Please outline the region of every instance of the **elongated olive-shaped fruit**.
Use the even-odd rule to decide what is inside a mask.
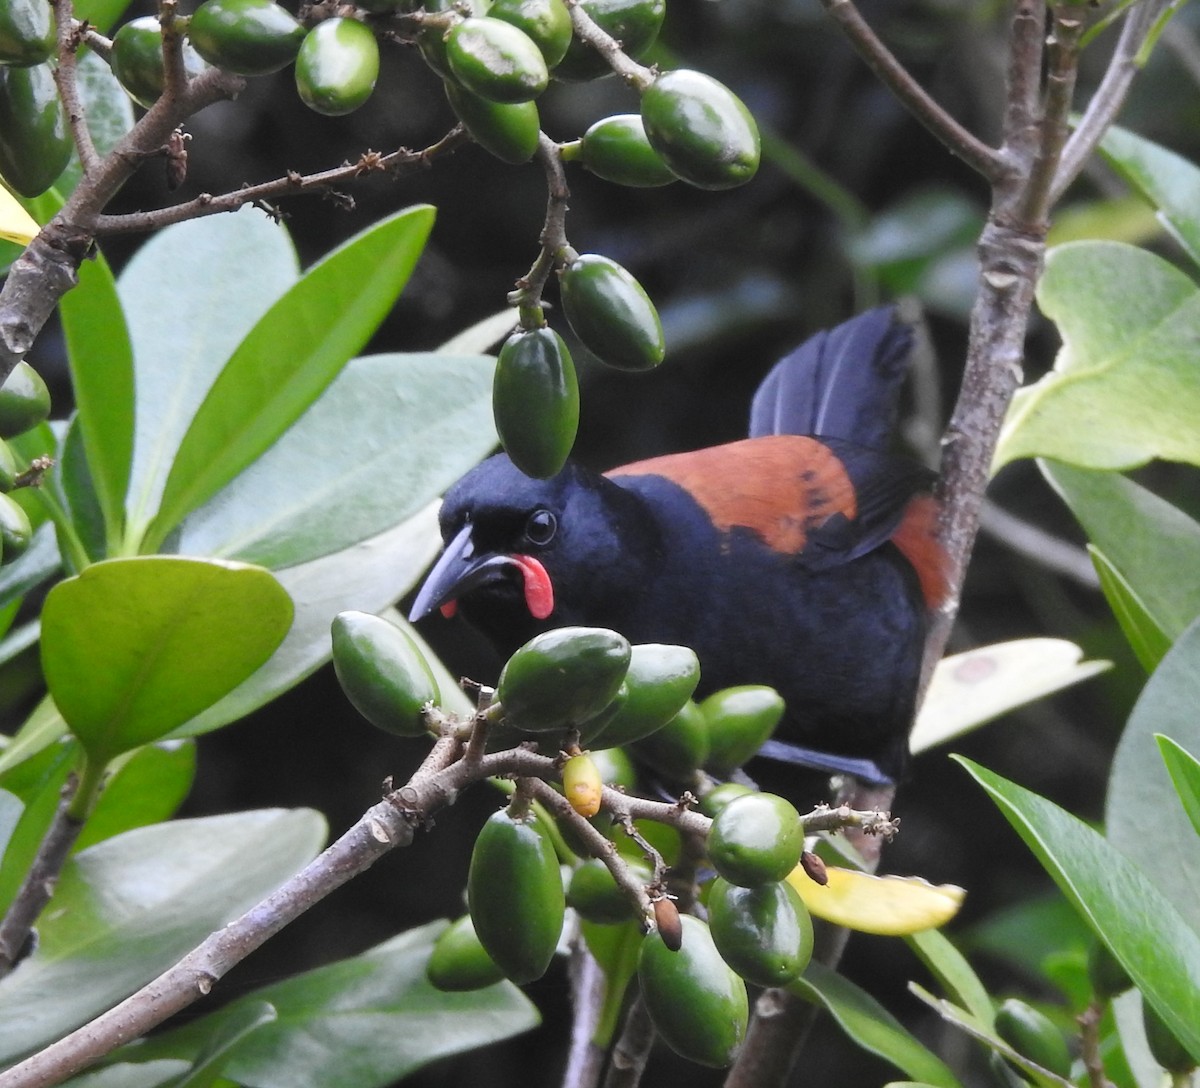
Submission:
[[[16,457],[8,443],[0,438],[0,492],[7,493],[13,489],[20,470]]]
[[[350,113],[363,105],[373,92],[379,72],[380,60],[378,44],[373,31],[365,24],[351,18],[335,17],[319,23],[305,37],[296,56],[295,79],[299,97],[310,109],[327,116],[338,116]]]
[[[749,787],[736,782],[726,782],[716,786],[701,797],[699,806],[701,813],[712,818],[732,801],[737,798],[756,791]]]
[[[187,31],[189,40],[203,59],[224,70],[246,76],[264,75],[280,70],[295,59],[308,31],[293,15],[273,0],[205,0],[190,18]]]
[[[110,62],[112,70],[121,85],[132,98],[145,108],[150,108],[162,93],[165,77],[162,49],[162,33],[158,18],[144,15],[123,25],[114,37]],[[189,42],[185,41],[182,47],[182,55],[185,72],[191,78],[206,69],[206,64]]]
[[[603,861],[592,857],[575,868],[567,889],[566,902],[586,920],[600,924],[614,924],[626,922],[636,917],[635,906],[625,892],[618,886],[614,877]],[[651,876],[649,869],[643,864],[627,860],[626,864],[642,883],[649,883]]]
[[[704,764],[708,754],[708,741],[706,721],[698,706],[689,700],[666,725],[633,744],[633,751],[637,759],[671,780],[685,780]]]
[[[50,58],[56,44],[56,33],[52,7],[48,0],[0,0],[0,64],[22,67],[40,64]]]
[[[745,685],[721,690],[706,698],[700,705],[708,724],[710,752],[705,766],[718,775],[727,775],[752,757],[770,736],[782,717],[785,707],[784,700],[773,688],[757,685]]]
[[[682,916],[682,941],[678,951],[670,950],[656,932],[645,936],[640,949],[637,972],[643,1000],[657,1031],[670,1048],[687,1059],[706,1066],[723,1067],[732,1063],[745,1036],[748,1020],[748,998],[744,981],[721,958],[706,924],[691,915]]]
[[[1148,1045],[1153,1058],[1162,1068],[1175,1075],[1188,1074],[1200,1064],[1182,1044],[1173,1030],[1143,995],[1142,1002],[1143,1024]]]
[[[7,494],[0,494],[0,564],[6,565],[16,560],[28,549],[32,536],[32,528],[28,517],[23,508]]]
[[[665,726],[687,703],[699,682],[700,666],[694,651],[686,647],[661,644],[642,644],[632,647],[630,664],[625,679],[626,695],[615,715],[606,722],[593,739],[584,729],[583,738],[589,742],[615,748],[644,738]]]
[[[567,347],[558,334],[548,327],[514,333],[505,342],[498,357],[493,384],[493,415],[500,440],[513,463],[525,474],[537,478],[549,478],[561,470],[574,443],[579,422],[579,390],[575,368]]]
[[[69,161],[73,146],[66,120],[50,66],[41,64],[30,67],[0,67],[0,174],[14,191],[26,197],[37,196],[50,187]]]
[[[468,913],[454,922],[436,940],[426,967],[426,976],[435,988],[448,992],[457,992],[478,990],[501,981],[505,977],[502,970],[488,954],[476,935],[471,917]]]
[[[572,25],[569,12],[563,0],[496,0],[486,12],[489,17],[507,22],[524,32],[538,47],[548,68],[553,68],[564,56],[572,40]]]
[[[1096,997],[1104,1001],[1127,991],[1133,987],[1133,983],[1127,971],[1103,942],[1096,941],[1089,950],[1087,965],[1088,978]]]
[[[44,381],[34,368],[22,360],[14,368],[0,389],[0,439],[10,439],[24,433],[47,419],[51,409],[50,394]]]
[[[551,962],[564,922],[565,901],[558,863],[549,841],[538,829],[536,817],[531,813],[517,817],[502,809],[488,819],[475,842],[468,874],[468,906],[477,936],[486,951],[509,979],[521,985],[541,977]]]
[[[529,162],[537,149],[540,124],[538,109],[534,102],[510,104],[490,102],[447,80],[444,87],[451,106],[473,140],[501,161],[514,165]]]
[[[630,273],[615,261],[596,253],[577,256],[560,274],[560,291],[564,312],[571,327],[582,343],[603,362],[615,368],[634,371],[651,369],[661,363],[665,354],[664,334],[657,311],[644,289]]]
[[[785,799],[770,793],[751,793],[730,802],[713,818],[707,841],[708,856],[718,874],[731,883],[748,887],[783,880],[798,864],[803,845],[803,834],[796,809]]]
[[[663,24],[666,11],[666,0],[583,0],[580,6],[611,36],[619,41],[625,54],[634,59],[641,57],[656,40]],[[566,53],[555,69],[555,78],[569,82],[581,82],[612,75],[612,68],[591,46],[578,39],[573,39]]]
[[[510,104],[530,101],[545,91],[549,78],[545,61],[536,44],[521,30],[507,22],[485,16],[468,18],[452,27],[445,37],[445,52],[452,74],[468,90],[490,101]]]
[[[504,666],[497,687],[497,696],[504,709],[505,721],[517,728],[531,733],[565,728],[593,718],[615,698],[627,671],[631,656],[629,643],[618,633],[602,628],[566,627],[548,631],[536,636],[516,651]]]
[[[608,117],[594,123],[584,134],[580,141],[579,157],[584,167],[592,173],[606,180],[630,187],[660,187],[679,180],[647,140],[642,119],[639,114],[622,114]]]
[[[420,650],[406,632],[384,618],[359,611],[345,611],[336,616],[332,625],[333,662],[338,680],[350,701],[365,718],[379,729],[401,736],[421,736],[429,729],[422,710],[428,704],[441,701],[437,683]]]
[[[586,818],[596,815],[600,810],[602,798],[603,783],[599,770],[588,753],[581,753],[568,759],[562,769],[562,786],[564,795],[576,813]]]
[[[710,927],[715,944],[723,959],[745,980],[763,986],[782,986],[798,977],[811,959],[814,935],[811,919],[799,895],[787,882],[770,883],[748,888],[732,884],[719,877],[713,881],[707,903]]]
[[[648,140],[673,172],[686,182],[703,189],[718,190],[736,187],[750,180],[757,171],[760,157],[760,138],[756,123],[745,105],[724,85],[702,73],[682,69],[662,73],[642,95],[641,112]]]
[[[1071,1059],[1063,1034],[1047,1016],[1019,999],[1009,997],[996,1010],[995,1028],[999,1037],[1025,1058],[1063,1078],[1070,1077]]]

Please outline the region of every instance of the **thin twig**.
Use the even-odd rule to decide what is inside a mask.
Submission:
[[[1003,161],[998,152],[981,141],[951,117],[916,81],[877,36],[851,0],[821,0],[827,11],[838,23],[860,55],[876,75],[926,128],[955,155],[960,158],[986,179],[995,180],[1003,170]]]
[[[1081,1050],[1081,1059],[1087,1075],[1090,1088],[1114,1088],[1104,1069],[1099,1028],[1103,1013],[1102,1006],[1094,1002],[1077,1018],[1080,1028]]]
[[[566,216],[570,194],[565,175],[560,146],[540,131],[536,157],[547,178],[547,205],[543,227],[539,237],[539,252],[530,270],[517,281],[515,290],[508,295],[508,302],[520,309],[522,327],[531,329],[543,326],[542,296],[546,282],[563,257],[563,252],[568,246],[566,234]]]
[[[1050,202],[1056,202],[1075,179],[1121,110],[1133,80],[1139,70],[1137,59],[1143,44],[1162,13],[1170,6],[1171,0],[1141,0],[1132,6],[1126,15],[1118,41],[1103,78],[1063,150],[1049,195]]]
[[[54,0],[55,17],[57,22],[57,45],[58,63],[54,71],[54,78],[85,177],[96,168],[100,159],[86,122],[86,116],[80,96],[77,77],[77,50],[79,45],[78,26],[73,13],[73,0]]]
[[[654,71],[635,62],[622,51],[621,44],[606,32],[581,5],[579,0],[566,0],[571,17],[574,37],[597,51],[617,75],[629,85],[640,91],[645,89],[653,82],[655,75]]]

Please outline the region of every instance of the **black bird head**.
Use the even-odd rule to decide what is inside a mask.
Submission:
[[[510,652],[542,630],[574,624],[597,624],[598,602],[613,603],[611,595],[623,596],[640,581],[638,566],[651,558],[630,542],[649,538],[629,530],[646,519],[633,499],[610,481],[571,461],[552,479],[533,479],[522,474],[503,453],[489,458],[456,483],[446,495],[438,518],[446,548],[416,597],[409,617],[413,622],[437,609],[451,616],[458,608],[504,652]]]

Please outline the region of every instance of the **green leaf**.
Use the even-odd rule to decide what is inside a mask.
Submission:
[[[307,412],[264,455],[183,524],[179,547],[180,552],[236,558],[276,569],[293,566],[347,548],[413,516],[487,454],[496,444],[490,395],[495,361],[489,357],[385,354],[353,359]]]
[[[436,520],[437,503],[432,503],[413,517],[379,535],[343,551],[276,572],[276,576],[295,602],[296,615],[290,632],[270,661],[230,694],[176,730],[177,737],[202,733],[239,719],[290,688],[329,659],[331,652],[330,625],[336,613],[350,608],[375,613],[405,594],[416,582],[441,547]]]
[[[1040,466],[1045,477],[1071,509],[1092,542],[1137,598],[1147,615],[1171,642],[1200,614],[1200,581],[1193,576],[1200,567],[1200,525],[1174,506],[1119,474],[1082,469],[1044,461]]]
[[[46,696],[38,704],[25,722],[0,754],[0,782],[12,770],[41,752],[64,736],[67,732],[65,723],[50,697]]]
[[[1130,186],[1157,208],[1160,221],[1196,263],[1200,263],[1200,169],[1182,157],[1123,128],[1110,127],[1100,145],[1100,150],[1108,161]]]
[[[13,794],[5,790],[0,789],[0,861],[3,858],[25,807],[22,801]]]
[[[480,354],[495,347],[511,333],[517,322],[517,316],[511,306],[490,315],[468,327],[438,346],[435,354],[448,356]]]
[[[1017,392],[1001,432],[993,470],[1019,458],[1041,456],[1092,468],[1131,469],[1155,457],[1200,464],[1200,385],[1195,372],[1195,345],[1200,336],[1200,292],[1189,277],[1153,253],[1118,243],[1080,241],[1050,250],[1037,293],[1041,310],[1057,324],[1064,342],[1052,371],[1037,382]]]
[[[105,157],[134,126],[133,102],[114,76],[109,64],[87,48],[79,51],[76,68],[78,85],[88,130],[99,155]],[[55,183],[56,191],[64,197],[74,192],[83,174],[77,151]],[[89,20],[102,34],[108,29],[95,20]],[[85,19],[87,15],[80,15],[77,8],[76,18]],[[127,0],[116,0],[123,8]]]
[[[1101,588],[1127,641],[1145,670],[1152,673],[1171,646],[1171,639],[1151,614],[1145,603],[1112,562],[1095,545],[1088,545],[1088,551],[1099,577]]]
[[[137,536],[157,511],[164,486],[184,434],[231,354],[256,324],[299,277],[299,260],[286,229],[257,209],[244,208],[236,214],[209,216],[173,225],[157,233],[138,250],[121,275],[118,286],[133,345],[136,386],[136,434],[127,509],[131,535]]]
[[[110,543],[106,522],[86,451],[84,433],[79,417],[75,415],[70,421],[64,434],[57,469],[51,479],[51,485],[69,517],[69,526],[63,539],[68,568],[75,573],[88,564],[108,557]]]
[[[620,1018],[628,985],[636,973],[638,957],[642,941],[640,925],[634,921],[623,924],[599,924],[581,919],[579,923],[580,932],[592,957],[604,975],[604,990],[601,1000],[601,1010],[591,1038],[592,1045],[606,1049],[610,1046],[620,1025]],[[552,820],[546,826],[553,826]]]
[[[191,1054],[249,1004],[269,1002],[279,1014],[276,1020],[261,1026],[232,1048],[224,1071],[232,1080],[262,1088],[384,1088],[435,1059],[507,1038],[537,1025],[537,1011],[516,987],[507,982],[469,993],[442,993],[425,979],[425,967],[436,935],[446,926],[439,921],[396,936],[359,956],[323,967],[259,990],[198,1021],[139,1044],[128,1053],[158,1057]]]
[[[160,1061],[141,1063],[116,1063],[94,1071],[88,1072],[64,1082],[64,1088],[158,1088],[169,1083],[182,1074],[187,1074],[188,1063],[174,1059],[164,1059]]]
[[[233,1013],[224,1017],[216,1029],[205,1042],[188,1072],[171,1082],[170,1088],[210,1088],[221,1078],[233,1052],[245,1038],[262,1026],[278,1020],[278,1012],[269,1002],[249,1000],[241,1003]]]
[[[994,1008],[990,995],[964,956],[940,930],[928,929],[906,937],[906,942],[945,989],[950,997],[962,1006],[984,1025],[990,1028],[993,1022]]]
[[[365,345],[404,287],[433,225],[434,209],[419,205],[389,217],[350,240],[318,263],[260,320],[241,343],[205,397],[180,445],[164,489],[160,510],[147,530],[144,549],[154,551],[187,514],[199,507],[269,448],[323,391],[349,359]]]
[[[170,819],[188,795],[195,777],[196,756],[195,745],[187,741],[161,741],[138,749],[113,761],[104,789],[81,834],[73,848],[76,852],[124,832]]]
[[[102,33],[107,33],[121,15],[129,6],[129,0],[80,0],[75,6],[75,17],[81,21],[85,20],[92,24]]]
[[[322,846],[326,831],[323,818],[314,811],[275,809],[160,824],[123,834],[76,855],[65,867],[55,893],[55,910],[46,913],[39,923],[40,943],[36,952],[0,984],[0,1004],[7,1012],[0,1019],[0,1061],[6,1062],[33,1051],[92,1018],[154,978],[210,934],[249,908],[311,860]]]
[[[1189,752],[1169,737],[1156,733],[1155,738],[1175,789],[1196,833],[1200,836],[1200,762]]]
[[[997,910],[957,935],[959,943],[968,953],[995,958],[1034,978],[1044,975],[1046,963],[1064,954],[1084,956],[1093,939],[1091,933],[1068,902],[1056,891],[1029,897]]]
[[[124,751],[161,737],[220,699],[259,667],[281,643],[291,623],[293,608],[287,593],[266,570],[225,561],[157,556],[105,561],[57,585],[48,593],[42,615],[42,661],[47,685],[61,714],[97,765]]]
[[[1140,867],[1196,931],[1200,931],[1200,843],[1182,806],[1174,801],[1176,793],[1161,754],[1156,735],[1165,735],[1190,752],[1200,751],[1200,722],[1195,711],[1200,702],[1200,619],[1179,638],[1147,682],[1131,714],[1113,758],[1106,802],[1105,823],[1108,840],[1127,856],[1136,859]]]
[[[83,444],[110,542],[118,539],[124,523],[124,498],[128,483],[133,450],[134,382],[132,351],[113,276],[101,254],[80,264],[78,286],[63,296],[60,307]]]
[[[1033,638],[988,645],[945,658],[938,663],[909,741],[914,755],[970,731],[1021,706],[1092,677],[1112,666],[1108,661],[1081,661],[1082,651],[1072,643],[1060,639]]]
[[[947,1066],[913,1036],[877,1001],[843,976],[814,961],[801,978],[787,987],[790,992],[826,1008],[850,1038],[863,1048],[891,1063],[913,1079],[943,1088],[958,1088],[959,1082]]]
[[[988,793],[1071,902],[1087,920],[1191,1054],[1200,1057],[1200,936],[1138,867],[1097,832],[1051,802],[963,758],[956,757]]]

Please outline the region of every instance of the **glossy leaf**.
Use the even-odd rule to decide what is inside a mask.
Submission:
[[[1200,836],[1200,762],[1189,752],[1170,738],[1156,734],[1156,740],[1175,789],[1196,833]]]
[[[187,1075],[188,1063],[173,1059],[165,1059],[158,1061],[133,1063],[129,1062],[118,1062],[93,1071],[86,1072],[65,1082],[66,1088],[157,1088],[168,1085],[175,1088],[173,1083],[180,1076]]]
[[[1063,245],[1049,252],[1037,294],[1042,311],[1057,324],[1064,343],[1050,373],[1016,394],[1001,432],[993,469],[1021,457],[1043,456],[1091,468],[1122,469],[1138,466],[1155,457],[1200,464],[1200,433],[1194,425],[1200,414],[1200,385],[1195,378],[1195,344],[1200,335],[1200,292],[1192,279],[1153,253],[1120,243],[1084,242]]]
[[[1143,600],[1102,551],[1089,544],[1088,552],[1099,577],[1101,588],[1126,640],[1147,673],[1153,671],[1171,646],[1171,639],[1152,615]]]
[[[982,785],[1077,910],[1082,914],[1189,1051],[1200,1058],[1200,937],[1171,902],[1128,857],[1086,824],[1049,801],[969,761],[958,757],[972,776]],[[1159,823],[1155,833],[1162,836],[1166,829]]]
[[[1200,168],[1182,157],[1127,130],[1115,126],[1108,129],[1100,146],[1100,151],[1126,182],[1157,208],[1160,221],[1196,263],[1200,263]]]
[[[338,612],[349,609],[375,613],[411,589],[441,547],[436,525],[436,504],[432,504],[397,526],[345,550],[276,573],[279,581],[295,601],[296,615],[287,637],[268,663],[227,696],[176,730],[174,736],[200,734],[241,718],[302,680],[330,657],[330,624]],[[456,691],[456,680],[441,686],[445,695]]]
[[[385,1088],[434,1059],[504,1039],[536,1026],[537,1011],[512,983],[501,983],[476,992],[447,993],[436,990],[425,978],[425,967],[435,938],[446,926],[438,922],[396,936],[359,956],[325,966],[263,988],[202,1019],[140,1045],[139,1052],[158,1057],[194,1054],[212,1034],[249,1006],[269,1002],[279,1015],[231,1047],[224,1073],[236,1082],[266,1088]]]
[[[1194,712],[1200,698],[1200,620],[1196,621],[1178,640],[1146,684],[1125,727],[1112,762],[1105,811],[1105,824],[1109,841],[1127,856],[1136,859],[1140,867],[1196,931],[1200,933],[1200,901],[1194,891],[1200,884],[1200,843],[1182,806],[1174,801],[1175,792],[1155,735],[1165,735],[1189,752],[1200,752],[1200,722]],[[1171,843],[1171,849],[1147,849],[1147,843]]]
[[[1200,583],[1193,574],[1200,566],[1200,524],[1176,507],[1125,477],[1109,472],[1092,471],[1056,463],[1042,463],[1042,472],[1081,523],[1089,539],[1130,589],[1152,621],[1171,642],[1200,614]]]
[[[110,541],[117,543],[109,534],[97,487],[92,477],[92,466],[87,455],[83,428],[76,413],[70,421],[64,434],[58,460],[58,469],[50,484],[69,518],[70,537],[62,537],[67,571],[76,573],[89,563],[109,557]]]
[[[364,346],[405,286],[432,226],[434,213],[429,206],[418,206],[393,215],[351,239],[314,266],[278,301],[247,335],[213,384],[182,439],[164,489],[161,506],[146,534],[144,548],[152,551],[186,515],[204,503],[268,449],[326,388],[348,360]]]
[[[416,514],[495,446],[490,397],[493,363],[489,357],[385,354],[353,359],[312,407],[264,455],[182,525],[180,552],[236,558],[277,569],[294,566],[341,550],[376,535]]]
[[[249,908],[315,856],[327,833],[322,816],[314,811],[276,809],[173,822],[140,829],[108,840],[76,856],[66,865],[55,893],[56,909],[40,919],[40,947],[17,971],[0,982],[0,1000],[7,1012],[0,1020],[0,1062],[30,1052],[103,1011],[160,973],[205,937]]]
[[[122,272],[118,286],[133,345],[137,397],[133,464],[127,505],[131,531],[136,533],[155,513],[183,435],[228,359],[252,328],[299,277],[299,260],[286,230],[258,210],[244,209],[236,214],[204,217],[167,227],[145,242]]]
[[[949,996],[984,1024],[990,1027],[994,1012],[992,1000],[986,988],[964,956],[940,930],[928,929],[907,937],[906,942],[946,990]]]
[[[916,754],[954,738],[1012,710],[1087,679],[1111,667],[1108,661],[1081,662],[1082,650],[1066,640],[1035,638],[988,645],[947,657],[939,661],[910,738],[910,750]]]
[[[63,296],[60,307],[81,434],[91,476],[110,542],[117,540],[124,524],[124,502],[133,454],[134,382],[132,348],[112,273],[101,254],[94,260],[81,262],[78,286]]]
[[[197,1054],[188,1073],[172,1083],[170,1088],[212,1088],[221,1078],[227,1065],[239,1045],[251,1034],[263,1026],[278,1020],[278,1012],[269,1002],[248,1000],[240,1003],[235,1011],[225,1016],[204,1042]]]
[[[911,1078],[941,1088],[959,1088],[959,1081],[944,1063],[913,1036],[876,1000],[847,979],[821,964],[813,961],[801,978],[787,987],[789,991],[809,1001],[820,1004],[831,1014],[846,1034],[862,1048],[893,1064]]]
[[[274,652],[290,626],[293,609],[287,593],[269,573],[259,568],[213,560],[157,556],[105,561],[57,585],[48,593],[42,615],[42,659],[47,685],[63,717],[97,763],[161,737],[217,701],[257,669]]]

